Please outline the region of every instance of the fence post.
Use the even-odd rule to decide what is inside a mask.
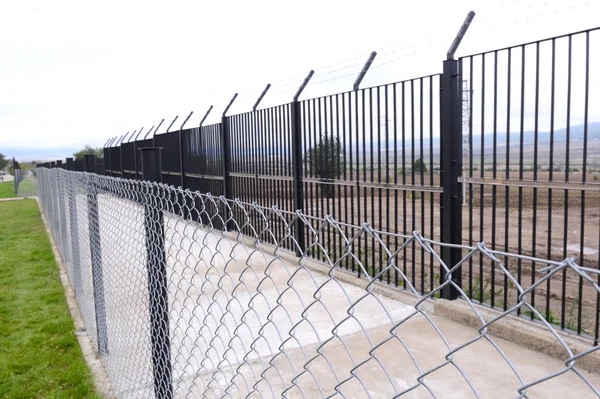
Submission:
[[[304,211],[304,205],[303,176],[302,151],[302,130],[301,111],[300,104],[298,100],[301,94],[314,74],[314,70],[311,70],[306,77],[294,96],[291,105],[291,124],[292,146],[291,150],[292,154],[293,184],[293,193],[294,207],[296,211]],[[295,239],[297,243],[296,256],[302,256],[305,250],[305,227],[300,219],[296,218],[294,227],[295,233]]]
[[[164,223],[162,206],[160,201],[154,201],[147,199],[145,203],[145,225],[147,260],[149,302],[151,329],[151,337],[154,387],[155,398],[173,399],[172,374],[172,369],[170,347],[168,303],[168,286],[164,242]],[[156,147],[140,148],[141,157],[142,180],[160,183],[162,179],[161,166],[161,149]],[[151,196],[157,196],[161,194],[159,185],[153,185]]]
[[[18,183],[17,178],[18,180],[17,172],[18,166],[16,161],[14,157],[13,157],[12,161],[13,167],[13,179],[14,195],[17,196],[18,194]]]
[[[291,105],[292,146],[291,150],[292,154],[293,182],[293,190],[294,210],[304,210],[303,175],[302,152],[302,142],[301,119],[300,104],[295,98]],[[305,250],[305,227],[300,219],[296,218],[294,227],[295,233],[295,239],[297,243],[296,255],[301,257]]]
[[[98,345],[98,354],[103,355],[108,354],[108,343],[106,317],[105,302],[103,280],[99,219],[97,194],[95,182],[95,168],[96,164],[95,159],[95,155],[84,155],[84,170],[89,174],[88,178],[88,186],[86,190],[88,209],[88,220],[90,247],[92,268],[92,281],[94,293],[94,300],[96,319],[96,325]]]
[[[229,109],[237,97],[237,93],[236,92],[225,109],[222,114],[221,130],[223,170],[224,186],[223,194],[226,199],[233,200],[232,179],[230,175],[231,163],[231,151],[229,125],[226,114]],[[222,226],[227,230],[234,230],[233,221],[233,215],[224,215],[225,219],[225,226]],[[224,208],[222,212],[226,212]]]
[[[69,210],[70,220],[71,241],[72,251],[72,257],[74,273],[74,291],[76,296],[80,293],[81,287],[81,268],[79,248],[78,220],[77,213],[77,196],[73,182],[73,174],[69,172],[67,181],[68,185]],[[73,158],[67,158],[66,161],[67,169],[70,171],[74,171],[75,167]]]

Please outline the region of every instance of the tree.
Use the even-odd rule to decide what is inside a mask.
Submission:
[[[427,167],[426,165],[421,158],[417,158],[413,163],[412,167],[413,171],[417,172],[421,172],[426,173],[427,171]]]
[[[0,153],[0,170],[2,170],[6,168],[6,167],[9,163],[10,162],[6,159],[4,154]]]
[[[311,170],[321,181],[329,183],[340,176],[340,164],[342,164],[343,150],[341,145],[339,139],[332,136],[328,136],[326,132],[320,137],[319,141],[314,147],[309,150],[308,157]],[[321,184],[321,193],[324,197],[331,198],[334,196],[335,188],[333,184]]]
[[[77,159],[83,159],[84,155],[94,155],[98,158],[103,158],[103,148],[99,147],[93,147],[89,145],[85,145],[83,149],[73,154],[76,160]]]

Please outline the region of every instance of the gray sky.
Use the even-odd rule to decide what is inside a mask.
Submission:
[[[305,0],[301,2],[267,1],[105,1],[101,2],[21,0],[0,2],[0,151],[13,147],[81,147],[85,144],[101,145],[110,137],[155,124],[163,118],[183,117],[193,110],[195,114],[188,126],[196,125],[210,104],[216,106],[207,123],[216,122],[234,91],[242,94],[230,113],[248,112],[266,83],[274,84],[262,105],[267,106],[288,102],[309,69],[316,69],[316,74],[302,98],[350,90],[356,74],[372,49],[380,53],[363,83],[363,87],[439,72],[448,47],[469,10],[478,12],[475,20],[460,48],[458,56],[598,26],[600,1],[417,1],[322,1]]]

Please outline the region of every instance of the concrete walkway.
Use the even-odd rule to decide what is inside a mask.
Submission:
[[[561,361],[491,335],[482,338],[474,328],[428,313],[416,313],[414,307],[396,297],[370,293],[365,288],[365,280],[356,280],[357,285],[331,278],[311,268],[301,267],[286,258],[278,258],[259,248],[248,246],[175,217],[165,217],[165,245],[168,268],[171,351],[175,397],[273,397],[308,398],[333,396],[350,398],[391,397],[417,386],[401,397],[414,398],[516,398],[524,385],[559,372],[566,367]],[[153,387],[143,215],[142,208],[129,202],[100,199],[100,227],[108,325],[109,354],[103,360],[117,397],[144,398],[153,397]],[[600,375],[580,370],[592,387],[572,370],[527,389],[528,398],[598,398]],[[480,339],[464,347],[460,347],[476,338]],[[79,244],[85,251],[85,239]]]

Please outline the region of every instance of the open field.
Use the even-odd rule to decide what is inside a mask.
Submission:
[[[74,332],[74,325],[68,310],[57,267],[36,202],[32,200],[0,202],[0,398],[96,398],[92,381]],[[12,182],[8,183],[12,190]]]

